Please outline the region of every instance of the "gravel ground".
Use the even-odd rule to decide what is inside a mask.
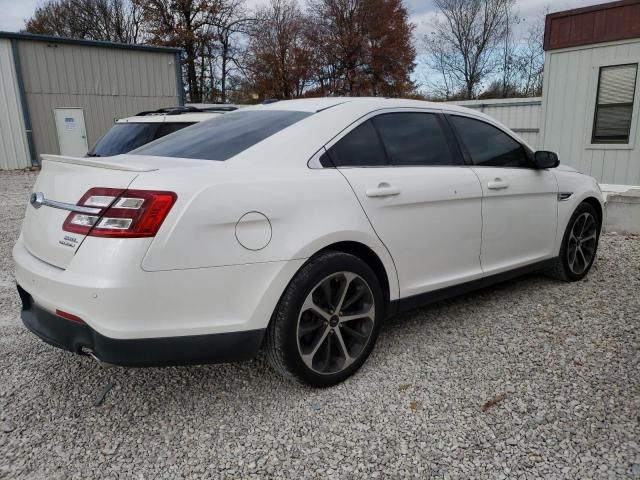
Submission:
[[[419,310],[387,323],[371,358],[354,378],[332,389],[314,390],[289,384],[272,374],[262,358],[241,364],[155,369],[102,368],[89,359],[51,348],[26,331],[19,322],[10,251],[17,236],[33,174],[0,175],[0,478],[346,478],[640,478],[640,238],[604,235],[597,263],[586,281],[566,285],[541,276],[532,276]]]

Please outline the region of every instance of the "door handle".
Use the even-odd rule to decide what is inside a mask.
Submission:
[[[501,179],[502,178],[496,178],[492,181],[489,181],[487,185],[488,189],[494,190],[498,190],[505,189],[509,187],[509,184]]]
[[[382,197],[395,196],[400,194],[400,189],[393,187],[385,182],[381,182],[377,188],[369,189],[366,190],[366,195],[369,197]]]

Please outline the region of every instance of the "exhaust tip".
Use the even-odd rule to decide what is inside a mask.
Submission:
[[[106,368],[111,368],[116,366],[110,363],[104,362],[98,358],[98,357],[92,349],[88,347],[86,347],[82,346],[80,350],[80,353],[84,355],[89,356],[97,362],[101,367]]]

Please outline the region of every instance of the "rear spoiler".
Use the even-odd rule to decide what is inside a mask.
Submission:
[[[80,165],[88,166],[96,168],[101,168],[113,170],[117,170],[137,172],[147,172],[159,170],[158,169],[147,165],[132,163],[129,156],[125,161],[120,162],[116,161],[117,157],[111,157],[109,161],[93,157],[73,157],[60,155],[42,154],[41,156],[42,162],[47,161]]]

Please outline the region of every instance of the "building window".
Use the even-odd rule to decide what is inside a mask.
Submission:
[[[592,140],[592,144],[628,144],[630,137],[638,64],[610,66],[600,68]]]

